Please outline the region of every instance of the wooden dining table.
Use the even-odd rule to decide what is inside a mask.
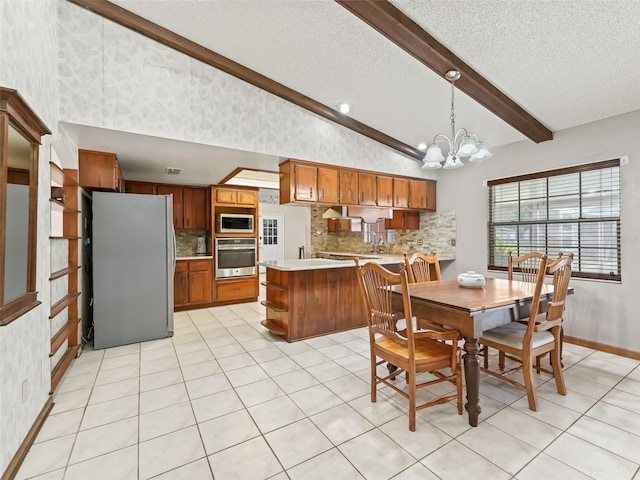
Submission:
[[[463,358],[467,395],[466,409],[470,426],[477,426],[481,409],[479,401],[480,365],[478,354],[480,349],[479,340],[483,331],[511,322],[528,315],[534,292],[535,284],[531,283],[501,279],[487,278],[484,288],[463,288],[454,280],[409,284],[409,294],[413,316],[427,319],[433,322],[458,330],[464,338]],[[541,296],[542,309],[551,298],[554,286],[544,284]],[[399,284],[393,287],[394,295],[394,308],[402,309],[402,297]]]

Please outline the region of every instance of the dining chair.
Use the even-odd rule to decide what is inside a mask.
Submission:
[[[420,252],[416,252],[409,258],[406,252],[404,255],[404,260],[409,283],[414,283],[436,281],[441,281],[441,273],[436,251],[433,251],[430,257]],[[417,318],[417,326],[422,329],[429,329],[446,331],[447,329],[427,319],[421,318]]]
[[[483,366],[482,370],[488,374],[526,390],[529,408],[534,411],[538,409],[533,380],[533,362],[539,356],[551,352],[553,360],[551,364],[558,394],[567,395],[560,360],[560,334],[562,318],[570,278],[573,255],[570,254],[554,264],[552,268],[554,291],[546,312],[537,313],[547,267],[547,258],[543,255],[538,261],[536,281],[531,284],[533,298],[528,320],[519,322],[514,322],[483,332],[480,341],[482,345],[497,349],[501,353],[508,354],[510,359],[518,360],[518,365],[505,370],[504,365],[499,365],[499,369],[494,371]],[[523,384],[507,376],[521,369],[524,379]]]
[[[462,378],[460,365],[461,355],[457,342],[460,333],[452,331],[415,330],[408,290],[408,280],[406,268],[402,262],[399,266],[399,273],[394,273],[374,262],[369,262],[361,266],[355,258],[358,279],[367,317],[370,344],[371,376],[371,401],[376,403],[377,385],[383,383],[409,400],[409,430],[416,431],[416,411],[456,399],[458,414],[462,415]],[[455,385],[455,394],[444,395],[434,400],[417,405],[417,389],[430,386],[442,382],[449,382]],[[399,286],[402,299],[402,312],[392,308],[393,298],[392,286]],[[386,361],[398,367],[398,371],[380,377],[377,367]],[[405,371],[408,392],[398,386],[398,382],[393,382],[392,378]],[[427,381],[417,383],[417,374],[428,372],[432,375]],[[441,372],[449,369],[448,374]]]

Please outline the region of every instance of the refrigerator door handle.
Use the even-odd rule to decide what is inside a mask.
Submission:
[[[172,249],[173,261],[173,273],[175,274],[177,254],[176,237],[175,228],[172,222],[171,224],[172,235],[173,241]]]

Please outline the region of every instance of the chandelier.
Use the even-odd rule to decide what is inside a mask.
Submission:
[[[485,145],[481,143],[477,135],[462,128],[457,131],[455,129],[454,95],[455,89],[455,83],[461,76],[460,72],[456,70],[449,70],[444,77],[451,83],[451,112],[450,116],[451,128],[451,136],[440,134],[436,135],[432,143],[427,150],[424,160],[423,169],[439,169],[437,168],[452,169],[462,167],[461,157],[470,157],[468,161],[473,162],[491,158],[492,154]],[[448,153],[446,160],[439,145],[441,142],[448,145]],[[441,164],[445,161],[444,165]]]

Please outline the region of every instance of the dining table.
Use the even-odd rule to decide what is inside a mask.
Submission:
[[[479,339],[484,331],[528,316],[535,289],[535,283],[493,278],[486,278],[484,288],[467,288],[460,286],[456,280],[447,280],[408,284],[408,291],[413,316],[425,319],[459,331],[464,339],[464,349],[463,361],[467,395],[465,407],[470,425],[476,427],[481,409],[479,402],[480,362],[478,356],[480,349]],[[553,292],[553,284],[544,284],[540,300],[543,311]],[[402,293],[400,284],[392,287],[394,308],[402,310]]]

